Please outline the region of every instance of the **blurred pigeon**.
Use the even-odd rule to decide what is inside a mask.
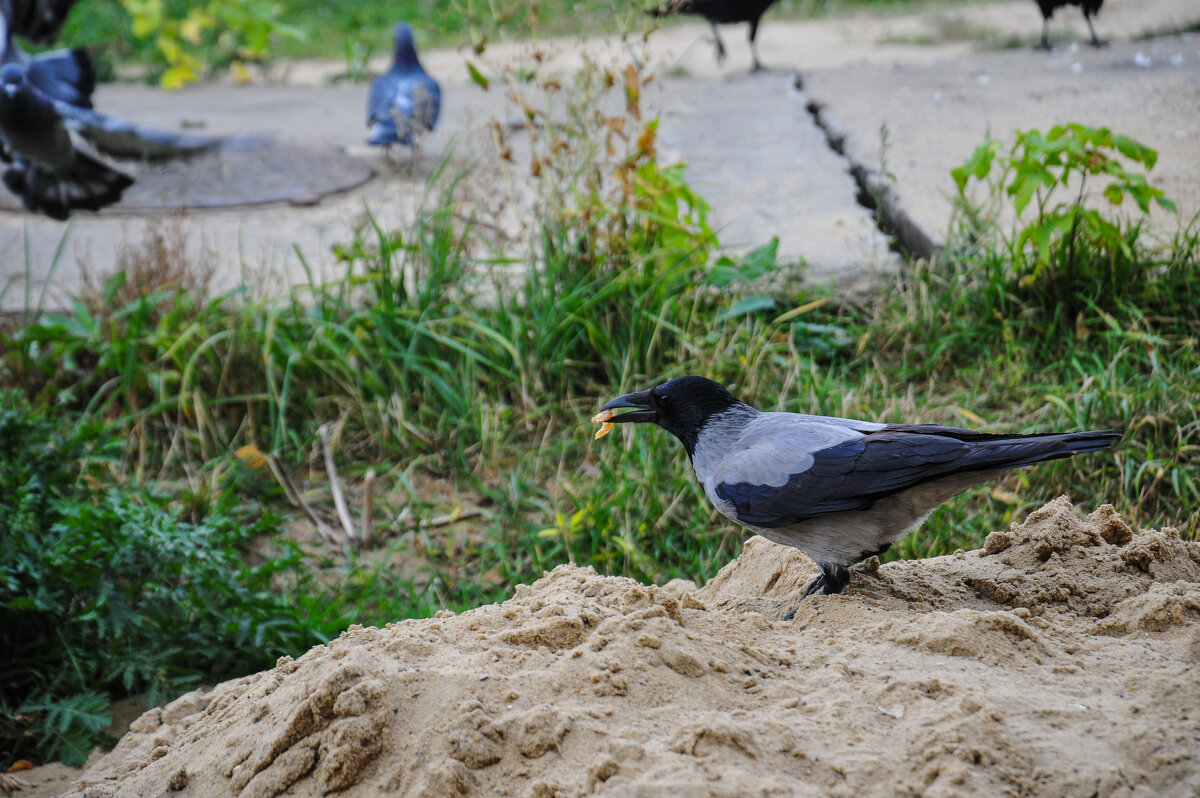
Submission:
[[[1123,434],[1115,429],[1072,433],[992,434],[945,426],[892,424],[779,412],[763,413],[736,399],[722,385],[703,377],[687,376],[610,400],[593,422],[653,422],[681,440],[707,497],[722,514],[773,542],[803,549],[819,566],[820,575],[809,584],[804,595],[841,593],[849,581],[851,565],[881,553],[927,518],[938,505],[968,488],[1011,469],[1111,447]],[[625,407],[633,412],[614,414]]]
[[[377,78],[371,85],[367,105],[367,123],[370,128],[368,142],[373,145],[388,147],[394,143],[414,147],[420,134],[434,130],[439,117],[441,96],[439,84],[425,72],[418,59],[411,28],[407,23],[399,23],[395,28],[395,59],[391,70]]]
[[[0,68],[0,136],[3,140],[3,158],[11,164],[1,177],[8,188],[21,197],[26,210],[44,213],[51,218],[64,220],[73,209],[97,210],[118,200],[125,188],[132,184],[132,179],[79,149],[55,104],[26,79],[26,71],[19,63],[9,63]]]
[[[0,0],[0,65],[15,63],[21,65],[25,70],[27,80],[49,98],[62,101],[78,107],[92,108],[91,96],[96,86],[96,75],[86,51],[80,48],[53,51],[31,56],[21,50],[13,40],[14,35],[23,36],[41,44],[49,44],[56,35],[72,2],[29,2],[25,0]]]
[[[759,22],[765,11],[777,0],[672,0],[666,4],[648,12],[657,17],[679,14],[693,14],[705,17],[711,26],[716,47],[716,57],[718,62],[723,62],[726,52],[717,28],[717,24],[733,24],[743,22],[749,22],[749,38],[753,62],[752,71],[756,72],[763,69],[757,55],[756,46],[756,38]]]
[[[1036,0],[1043,17],[1043,28],[1041,40],[1038,46],[1042,49],[1047,50],[1051,49],[1048,38],[1048,24],[1056,9],[1070,5],[1080,6],[1091,35],[1091,44],[1095,47],[1102,47],[1104,42],[1099,39],[1093,27],[1092,18],[1099,12],[1104,0]]]
[[[74,209],[96,210],[118,200],[132,179],[94,157],[92,149],[113,157],[147,160],[186,156],[227,144],[226,139],[190,133],[172,133],[138,125],[94,111],[92,99],[97,77],[86,51],[79,49],[60,50],[31,56],[21,50],[12,37],[20,35],[40,43],[49,43],[57,34],[74,0],[0,0],[0,158],[11,165],[3,173],[3,183],[21,197],[26,208],[62,220]]]
[[[56,35],[75,0],[0,0],[0,65],[15,64],[23,68],[25,81],[51,102],[68,127],[86,138],[99,150],[114,157],[150,160],[190,155],[228,143],[227,139],[190,133],[175,133],[142,126],[93,111],[92,95],[96,86],[96,75],[87,52],[81,48],[54,51],[31,56],[23,52],[13,40],[13,35],[21,35],[40,43],[48,43]]]

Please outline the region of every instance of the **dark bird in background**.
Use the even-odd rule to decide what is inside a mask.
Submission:
[[[1098,37],[1093,27],[1092,18],[1099,12],[1104,0],[1036,0],[1043,17],[1043,29],[1039,48],[1049,50],[1048,29],[1049,21],[1057,8],[1070,5],[1080,7],[1090,32],[1092,46],[1099,47],[1105,44]]]
[[[133,182],[131,178],[78,148],[54,103],[26,79],[26,71],[20,64],[10,63],[0,68],[0,132],[11,166],[4,171],[2,178],[8,189],[21,196],[25,209],[43,214],[62,221],[75,209],[97,210],[119,200],[122,193]]]
[[[821,573],[806,587],[805,597],[816,593],[837,594],[848,584],[849,566],[883,552],[929,516],[937,506],[972,486],[1012,469],[1109,448],[1123,435],[1119,430],[1013,435],[985,433],[945,426],[892,424],[780,412],[761,412],[737,399],[718,383],[703,377],[688,376],[610,400],[594,421],[607,418],[611,423],[652,422],[673,434],[683,443],[699,481],[711,503],[724,515],[771,541],[804,550],[817,564]]]
[[[418,59],[411,28],[407,23],[399,23],[395,28],[395,44],[394,63],[391,69],[373,81],[368,95],[367,108],[368,142],[373,145],[389,147],[394,144],[415,147],[420,135],[433,130],[437,123],[440,111],[441,97],[439,84],[425,72]]]
[[[777,0],[671,0],[666,4],[648,12],[656,17],[680,14],[693,14],[705,17],[712,28],[716,49],[716,58],[719,63],[724,60],[726,53],[716,25],[749,22],[749,38],[753,62],[752,71],[757,72],[763,68],[758,58],[756,48],[756,36],[760,20],[765,11]]]
[[[39,45],[52,44],[57,38],[70,10],[77,0],[3,0],[0,5],[6,19],[14,32]]]

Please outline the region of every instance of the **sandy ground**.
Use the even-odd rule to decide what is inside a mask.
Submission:
[[[88,769],[67,794],[75,798],[109,796],[509,795],[868,796],[921,795],[1196,796],[1200,787],[1200,544],[1182,541],[1172,529],[1134,534],[1108,506],[1082,519],[1063,497],[1032,513],[1023,524],[989,536],[983,549],[935,559],[866,565],[843,595],[805,599],[792,622],[781,621],[816,570],[802,554],[756,538],[702,590],[683,582],[660,588],[563,565],[501,604],[378,628],[352,628],[335,641],[266,671],[185,696],[138,719],[115,750]]]
[[[768,18],[758,36],[765,73],[748,75],[749,54],[742,29],[727,31],[728,60],[717,66],[704,24],[676,24],[652,34],[643,57],[658,77],[647,95],[650,113],[661,115],[664,156],[689,163],[691,177],[713,206],[711,218],[725,240],[735,247],[756,245],[778,236],[783,261],[806,260],[813,280],[852,290],[899,266],[876,227],[874,215],[855,200],[859,190],[842,155],[831,150],[807,109],[815,101],[858,167],[893,175],[883,180],[919,237],[936,246],[949,219],[950,168],[961,162],[989,128],[1000,136],[1019,126],[1044,126],[1069,119],[1108,124],[1161,149],[1160,177],[1186,216],[1200,208],[1200,109],[1200,37],[1194,34],[1141,42],[1140,36],[1194,26],[1200,18],[1196,0],[1109,0],[1097,25],[1114,46],[1097,52],[1070,47],[1087,33],[1075,9],[1058,13],[1052,29],[1060,48],[1049,55],[1028,49],[1041,29],[1035,4],[1019,0],[1005,3],[932,6],[913,13],[792,22]],[[267,80],[246,86],[206,84],[169,94],[140,84],[104,85],[98,91],[97,108],[160,128],[267,135],[300,150],[359,159],[376,176],[360,185],[329,168],[320,171],[327,191],[347,182],[354,187],[330,194],[308,186],[288,201],[221,209],[186,203],[187,193],[214,180],[210,166],[232,172],[255,184],[277,178],[281,167],[205,161],[175,165],[174,182],[99,214],[80,214],[68,225],[24,215],[0,198],[0,308],[14,310],[40,302],[56,307],[79,288],[82,269],[105,274],[119,262],[123,246],[139,243],[156,215],[138,209],[162,197],[191,208],[180,223],[192,256],[211,251],[218,266],[211,288],[219,292],[249,282],[273,291],[345,274],[330,250],[371,214],[386,228],[411,220],[422,200],[424,178],[451,152],[456,166],[495,159],[485,124],[514,115],[499,91],[484,92],[467,79],[468,50],[430,50],[422,60],[444,86],[443,120],[415,165],[388,163],[364,146],[365,84],[329,83],[346,65],[340,61],[278,64]],[[490,46],[481,66],[529,63],[534,46],[545,56],[544,69],[572,70],[583,57],[627,60],[642,44],[610,37]],[[242,199],[272,195],[254,185],[229,192]],[[980,53],[1014,37],[1023,41],[1019,49]],[[482,195],[498,172],[484,170]],[[882,148],[880,130],[886,125],[891,146]],[[805,91],[793,88],[799,72]],[[1173,219],[1155,221],[1173,230]]]

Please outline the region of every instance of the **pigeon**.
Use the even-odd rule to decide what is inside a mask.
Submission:
[[[15,62],[0,67],[0,136],[3,140],[4,159],[12,164],[3,172],[2,180],[11,191],[20,196],[26,209],[32,212],[41,212],[54,219],[63,220],[75,209],[97,210],[119,200],[122,193],[133,182],[131,178],[79,149],[55,104],[26,79],[26,69]]]
[[[156,160],[197,154],[229,143],[228,139],[191,133],[175,133],[142,126],[94,111],[92,97],[96,87],[96,74],[86,50],[78,48],[27,55],[12,38],[20,35],[40,44],[52,43],[75,0],[0,0],[0,159],[9,164],[2,177],[5,186],[21,197],[25,208],[60,220],[76,209],[95,210],[117,201],[132,181],[129,176],[99,160],[90,150],[117,158]]]
[[[1047,50],[1051,49],[1048,38],[1048,27],[1049,21],[1057,8],[1071,5],[1080,6],[1091,35],[1091,44],[1094,48],[1103,46],[1104,42],[1099,39],[1093,27],[1092,18],[1099,12],[1104,0],[1036,0],[1043,17],[1043,30],[1039,48]]]
[[[91,98],[96,86],[96,74],[87,52],[81,48],[58,50],[31,56],[24,52],[13,40],[14,35],[23,36],[39,44],[47,44],[53,41],[73,1],[64,3],[45,2],[27,2],[23,0],[0,0],[0,66],[14,62],[25,68],[27,80],[47,97],[84,108],[92,108]]]
[[[749,40],[753,58],[752,73],[763,69],[757,55],[756,46],[756,38],[759,22],[765,11],[777,0],[673,0],[666,5],[651,9],[648,13],[658,17],[683,13],[704,16],[711,25],[716,47],[716,56],[718,63],[722,62],[726,55],[724,46],[717,29],[717,24],[749,23]]]
[[[394,144],[416,147],[418,136],[434,129],[439,118],[441,98],[439,84],[425,72],[418,59],[410,26],[402,22],[395,27],[395,58],[392,68],[373,82],[370,88],[367,105],[368,142],[372,145],[388,147]]]
[[[723,515],[775,543],[802,549],[816,562],[821,573],[808,585],[804,595],[841,593],[850,580],[849,566],[887,551],[893,543],[924,521],[937,506],[972,486],[1012,469],[1111,447],[1124,433],[1114,429],[1067,433],[991,434],[947,426],[894,424],[781,412],[761,412],[735,398],[723,385],[701,376],[686,376],[610,400],[592,420],[596,423],[655,423],[681,440],[707,498]]]

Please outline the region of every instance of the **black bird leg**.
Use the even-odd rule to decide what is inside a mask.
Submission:
[[[727,55],[721,38],[718,31],[717,24],[714,22],[710,22],[716,48],[716,59],[718,63],[722,63]]]
[[[850,571],[846,566],[835,563],[819,563],[822,573],[824,587],[823,592],[827,596],[841,593],[850,582]]]
[[[1084,16],[1091,35],[1091,44],[1093,47],[1098,48],[1105,46],[1107,43],[1099,39],[1094,29],[1091,17],[1085,10]]]
[[[752,56],[752,72],[758,72],[764,70],[757,56],[756,43],[756,38],[759,20],[754,20],[750,22],[749,39]]]
[[[821,573],[810,582],[805,591],[802,600],[819,592],[826,595],[832,595],[841,593],[847,585],[850,579],[850,573],[846,566],[835,563],[823,563],[818,563]],[[798,607],[791,610],[783,616],[783,620],[788,621],[793,620]]]
[[[1051,48],[1048,38],[1048,28],[1049,18],[1044,16],[1043,23],[1043,28],[1041,40],[1036,49],[1040,49],[1049,51]]]

